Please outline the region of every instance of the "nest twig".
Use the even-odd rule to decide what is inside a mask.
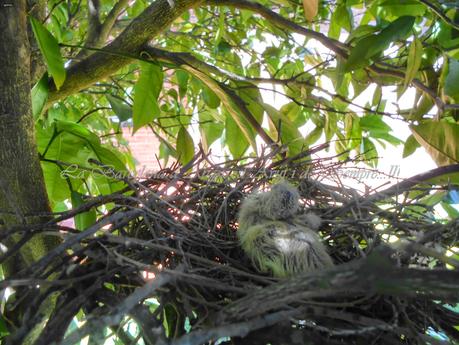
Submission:
[[[29,329],[40,321],[34,313],[48,294],[58,294],[58,299],[47,324],[36,344],[72,344],[88,335],[102,342],[104,328],[110,328],[119,338],[137,343],[122,327],[126,316],[138,324],[143,341],[147,344],[200,344],[225,340],[242,344],[348,343],[401,344],[435,343],[434,331],[453,341],[459,341],[459,315],[447,306],[459,301],[459,273],[457,260],[445,255],[445,250],[458,244],[458,221],[435,222],[426,214],[431,208],[419,202],[432,188],[426,184],[429,178],[458,170],[458,166],[437,169],[426,176],[418,176],[385,190],[366,195],[342,185],[338,172],[346,167],[332,159],[311,160],[308,155],[276,161],[277,152],[264,152],[261,157],[215,164],[205,155],[197,156],[190,166],[163,170],[143,181],[129,180],[125,190],[109,195],[93,198],[77,209],[56,215],[47,224],[20,225],[13,227],[3,237],[14,234],[30,235],[43,232],[64,238],[61,244],[27,269],[0,283],[1,288],[14,287],[17,291],[12,307],[25,299],[29,301],[29,312],[24,315],[22,326],[11,337],[11,342],[20,342]],[[245,195],[270,184],[276,176],[282,176],[298,186],[306,207],[314,209],[325,220],[320,232],[336,265],[333,269],[300,275],[289,279],[277,279],[256,272],[239,246],[236,236],[238,207]],[[60,225],[61,221],[85,212],[94,207],[102,214],[95,224],[81,232]],[[81,310],[85,313],[86,324],[64,338],[64,331]],[[2,263],[20,249],[23,241],[0,259]],[[395,249],[387,244],[389,236],[396,236],[399,244]],[[147,297],[156,297],[154,309]]]

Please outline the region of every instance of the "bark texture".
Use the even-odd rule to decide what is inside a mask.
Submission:
[[[36,144],[31,106],[30,85],[30,52],[27,33],[26,0],[0,0],[0,121],[0,223],[4,231],[7,226],[13,224],[29,223],[37,220],[38,213],[45,213],[50,211]],[[6,264],[6,274],[10,275],[22,267],[24,263],[28,263],[45,254],[53,244],[52,240],[48,245],[43,237],[36,236],[29,246],[20,252],[22,257]],[[11,247],[12,243],[8,242],[6,246]]]
[[[27,23],[27,31],[29,39],[30,49],[30,77],[32,86],[39,80],[46,71],[46,66],[43,60],[43,57],[40,51],[37,43],[34,38],[32,28],[30,24],[31,23]],[[29,14],[35,18],[41,21],[45,20],[46,14],[46,0],[27,0],[27,9]]]

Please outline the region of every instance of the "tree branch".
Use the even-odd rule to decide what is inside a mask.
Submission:
[[[371,109],[354,103],[342,95],[331,92],[324,88],[322,88],[307,81],[298,80],[298,78],[301,74],[284,79],[256,77],[258,78],[241,76],[200,60],[190,53],[178,52],[172,52],[161,49],[155,47],[149,46],[146,50],[150,56],[152,58],[174,64],[179,66],[184,63],[203,72],[219,76],[237,82],[244,82],[251,83],[255,85],[266,84],[280,85],[288,87],[294,85],[314,88],[332,97],[336,97],[344,102],[361,109],[366,112],[370,112],[381,115],[391,116],[392,114]],[[310,99],[316,99],[317,103],[321,103],[321,99],[312,95],[308,95]]]
[[[455,165],[442,166],[414,176],[398,183],[386,189],[368,196],[359,197],[340,208],[332,211],[332,217],[336,217],[345,213],[353,207],[358,206],[360,207],[364,205],[384,200],[393,197],[402,193],[408,191],[418,184],[427,183],[429,180],[440,177],[445,175],[459,172],[459,164],[453,164]]]
[[[187,10],[200,4],[203,0],[176,0],[172,8],[167,0],[157,0],[132,21],[128,27],[112,42],[105,47],[103,52],[96,52],[84,60],[70,67],[67,73],[67,77],[64,83],[59,90],[55,89],[54,84],[50,84],[50,91],[48,101],[46,107],[48,107],[57,100],[64,98],[108,77],[127,64],[135,57],[139,55],[144,45],[150,40],[167,28],[177,18]]]
[[[194,331],[172,342],[171,345],[197,345],[205,343],[212,339],[216,339],[224,337],[244,337],[252,331],[267,327],[286,320],[296,315],[300,312],[297,309],[289,311],[283,311],[277,312],[238,323],[224,325],[222,326],[209,329]]]
[[[188,344],[193,345],[201,344],[213,339],[224,337],[244,337],[259,329],[275,325],[292,318],[304,319],[309,315],[347,322],[352,325],[351,329],[328,329],[321,326],[320,331],[329,331],[330,335],[343,336],[351,336],[361,333],[390,330],[397,333],[397,326],[382,320],[352,313],[338,308],[334,309],[317,306],[317,298],[332,298],[336,299],[342,296],[382,294],[409,297],[415,295],[433,296],[435,298],[450,297],[455,300],[459,296],[457,292],[459,272],[450,270],[428,270],[397,267],[390,258],[392,251],[387,247],[381,246],[374,250],[367,258],[353,261],[327,270],[304,273],[260,289],[255,289],[249,292],[246,296],[231,303],[225,307],[217,318],[222,326],[193,331],[171,343],[174,345]],[[300,301],[304,302],[305,308],[293,307]],[[320,327],[314,323],[313,327]]]
[[[459,25],[453,21],[446,15],[442,9],[429,1],[425,0],[420,0],[418,1],[422,3],[425,5],[433,12],[438,16],[447,24],[453,27],[454,29],[459,30]]]
[[[226,85],[215,80],[209,76],[208,70],[209,68],[215,71],[219,70],[215,67],[213,68],[209,65],[195,58],[193,58],[191,54],[181,54],[171,53],[151,46],[147,46],[143,49],[151,59],[159,58],[173,63],[176,65],[181,67],[202,81],[218,95],[226,106],[227,110],[231,112],[233,104],[237,107],[245,119],[250,125],[264,141],[267,145],[276,145],[272,138],[267,134],[249,110],[243,100],[232,90]],[[252,135],[248,131],[245,134],[249,142]],[[243,132],[247,130],[243,124],[238,124]],[[238,118],[233,115],[233,119],[238,123]],[[244,78],[239,77],[238,80],[243,80]],[[252,143],[254,147],[256,147],[255,143]],[[220,75],[225,72],[221,71]]]
[[[88,16],[88,28],[86,40],[86,44],[90,45],[94,45],[97,40],[99,36],[99,30],[101,25],[100,18],[100,4],[99,0],[87,0]]]
[[[68,335],[61,343],[63,345],[70,345],[74,344],[86,336],[94,333],[103,329],[107,326],[114,326],[118,325],[125,315],[130,313],[137,305],[159,288],[165,285],[171,281],[171,276],[166,273],[160,273],[155,279],[148,282],[143,286],[138,288],[130,295],[114,308],[113,311],[106,315],[89,319],[84,326]]]
[[[345,44],[330,38],[320,33],[305,28],[295,23],[260,4],[247,0],[207,0],[206,3],[210,5],[234,7],[249,10],[255,12],[274,24],[307,37],[315,39],[339,56],[346,59],[348,56],[349,47]],[[445,107],[444,103],[436,93],[417,79],[413,79],[412,82],[413,86],[429,95],[433,100],[441,113]],[[401,80],[405,80],[405,73],[391,69],[373,65],[366,68],[371,71],[379,75],[383,75],[395,77]]]
[[[338,55],[343,57],[347,57],[347,53],[348,47],[344,44],[336,40],[330,38],[323,34],[303,27],[287,19],[258,3],[246,0],[207,0],[206,3],[210,5],[234,7],[242,9],[246,9],[254,12],[260,15],[270,22],[288,30],[316,40],[323,44],[326,47],[334,52]]]
[[[128,0],[121,0],[116,3],[108,14],[103,23],[100,22],[99,0],[88,0],[88,10],[89,14],[88,25],[88,31],[84,46],[87,47],[91,47],[100,48],[106,41],[116,21],[117,17],[121,14],[128,4]],[[90,49],[82,49],[75,58],[74,61],[79,61],[87,57],[92,53]]]
[[[106,38],[107,38],[110,32],[115,24],[118,17],[125,9],[128,4],[129,4],[129,0],[119,0],[113,7],[105,19],[105,20],[102,25],[101,30],[101,36]]]

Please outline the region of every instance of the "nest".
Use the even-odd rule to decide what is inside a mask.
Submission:
[[[340,176],[346,165],[333,159],[310,159],[312,151],[293,158],[277,159],[279,152],[265,152],[261,157],[215,164],[203,153],[187,166],[164,169],[144,180],[124,179],[128,187],[117,193],[90,199],[80,208],[57,215],[44,224],[12,227],[9,234],[52,233],[65,239],[60,245],[25,270],[2,282],[2,287],[12,286],[17,290],[9,309],[27,299],[27,309],[19,327],[11,337],[11,343],[20,343],[26,333],[40,323],[42,315],[36,312],[50,296],[57,296],[48,321],[38,337],[37,344],[73,344],[89,335],[94,343],[103,344],[108,330],[126,344],[170,344],[211,344],[224,343],[247,344],[411,344],[439,342],[441,338],[459,341],[459,315],[452,308],[459,300],[459,275],[457,260],[444,254],[447,249],[458,245],[458,221],[434,222],[429,215],[432,207],[421,203],[434,187],[423,182],[457,167],[443,168],[403,181],[385,190],[360,193],[341,184]],[[238,207],[244,196],[271,184],[281,176],[296,185],[306,208],[314,210],[325,221],[320,233],[336,266],[327,270],[301,274],[292,278],[278,279],[257,272],[239,246],[236,235]],[[82,231],[58,225],[64,220],[85,212],[96,208],[102,215],[95,224]],[[71,332],[64,333],[75,320],[86,321]],[[137,335],[126,330],[126,323],[136,323]],[[2,256],[3,261],[13,255],[19,246]],[[396,237],[396,246],[388,244]]]

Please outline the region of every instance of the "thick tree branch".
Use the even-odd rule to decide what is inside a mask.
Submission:
[[[70,67],[67,73],[67,77],[64,84],[59,90],[54,89],[54,84],[49,85],[51,89],[48,100],[47,107],[57,100],[64,98],[108,77],[133,60],[130,56],[134,57],[139,55],[143,47],[146,43],[164,30],[177,18],[187,10],[200,4],[203,0],[176,0],[172,8],[167,0],[157,0],[136,18],[130,24],[116,39],[105,47],[103,52],[97,52],[93,54],[86,59]]]
[[[316,298],[338,298],[351,295],[359,296],[375,294],[386,294],[392,296],[411,296],[418,295],[433,296],[437,298],[450,297],[454,299],[458,298],[457,287],[458,271],[438,270],[427,270],[404,268],[397,267],[389,257],[392,253],[388,247],[379,247],[367,258],[353,261],[325,271],[319,271],[302,274],[287,280],[276,283],[261,289],[255,289],[251,291],[244,297],[229,304],[217,318],[223,326],[193,331],[171,343],[175,345],[184,344],[197,345],[213,339],[224,337],[245,337],[254,331],[286,321],[293,317],[301,319],[306,318],[310,315],[346,322],[354,326],[350,329],[329,330],[333,335],[344,336],[350,336],[366,332],[385,331],[390,330],[397,332],[397,326],[377,319],[341,310],[338,304],[336,309],[318,307]],[[300,300],[304,303],[305,308],[293,308]],[[314,324],[314,327],[321,327],[321,331],[328,331],[323,327]],[[313,302],[309,306],[308,301]]]
[[[367,258],[356,260],[325,270],[301,274],[292,278],[267,287],[249,292],[246,296],[228,305],[221,317],[226,320],[227,318],[241,320],[257,317],[264,314],[284,310],[294,303],[322,298],[337,298],[347,296],[357,296],[377,294],[405,297],[411,297],[421,295],[435,299],[450,298],[456,300],[459,296],[458,290],[459,284],[459,270],[435,270],[398,267],[391,258],[393,252],[389,247],[379,246]]]
[[[227,6],[250,10],[262,16],[272,23],[290,31],[315,39],[342,58],[347,58],[349,47],[345,44],[329,38],[323,34],[303,27],[295,23],[258,3],[246,0],[177,0],[172,8],[167,0],[157,0],[132,22],[115,40],[100,51],[93,54],[88,58],[73,66],[68,70],[67,79],[60,90],[51,90],[47,104],[47,108],[54,102],[89,86],[98,81],[108,77],[140,54],[144,45],[167,27],[179,16],[189,8],[197,6],[203,3],[216,6]],[[109,33],[117,16],[123,9],[126,0],[120,0],[114,7],[102,26],[101,38]],[[412,85],[430,96],[438,107],[440,113],[447,107],[434,91],[417,79],[413,79]],[[368,70],[379,75],[391,76],[402,80],[406,77],[403,72],[377,65],[371,65]]]

